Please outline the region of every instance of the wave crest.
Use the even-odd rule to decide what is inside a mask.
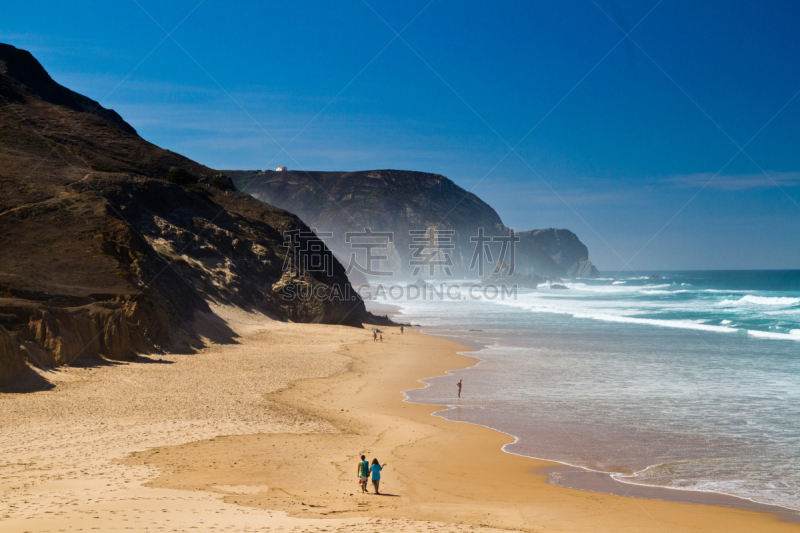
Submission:
[[[746,295],[738,300],[722,300],[718,305],[722,306],[745,305],[780,306],[792,306],[800,303],[800,298],[790,297],[771,297],[750,295]]]

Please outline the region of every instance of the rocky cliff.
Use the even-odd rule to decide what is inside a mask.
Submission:
[[[209,338],[219,342],[231,341],[235,334],[213,314],[212,304],[232,305],[249,310],[259,310],[282,320],[360,325],[363,320],[377,321],[350,288],[344,269],[298,217],[237,191],[230,180],[209,168],[145,141],[116,113],[55,83],[30,53],[0,43],[0,209],[0,381],[9,382],[21,371],[20,357],[37,366],[60,365],[91,358],[125,359],[136,353],[197,349]],[[309,267],[309,249],[327,259],[326,270]],[[284,247],[284,234],[303,235],[302,246]],[[298,297],[312,293],[323,296],[333,291],[338,297]],[[288,288],[296,297],[286,298]]]
[[[475,195],[463,189],[444,176],[413,171],[381,170],[356,172],[252,171],[227,171],[239,188],[259,199],[295,213],[310,226],[330,234],[325,241],[346,265],[353,253],[360,266],[366,266],[366,250],[352,246],[357,240],[346,238],[347,232],[362,232],[366,227],[375,232],[392,232],[394,241],[388,247],[388,259],[374,264],[376,270],[393,272],[401,278],[415,280],[419,276],[430,277],[430,263],[435,263],[447,253],[451,261],[450,270],[454,278],[477,278],[489,273],[501,257],[502,242],[488,240],[480,246],[490,253],[474,256],[481,231],[486,238],[509,236],[511,231],[504,226],[496,211]],[[547,229],[516,233],[520,240],[515,246],[514,266],[517,273],[551,277],[596,277],[597,271],[588,258],[588,251],[575,234],[566,229]],[[410,231],[425,231],[435,227],[440,241],[421,253],[417,244],[426,240],[431,234],[411,236]],[[355,285],[364,279],[357,268],[350,271]],[[441,277],[442,269],[436,268],[436,275]]]
[[[573,232],[563,229],[549,229],[525,231],[516,234],[520,239],[516,249],[516,272],[520,274],[535,274],[546,277],[590,278],[597,277],[598,272],[588,259],[588,249]]]
[[[0,386],[6,385],[23,372],[25,368],[24,358],[20,349],[19,342],[0,324]]]
[[[294,212],[308,224],[323,233],[333,233],[326,241],[337,256],[349,265],[351,253],[356,253],[356,260],[362,266],[367,266],[365,248],[352,247],[353,243],[381,243],[382,237],[351,237],[348,244],[346,232],[360,233],[367,227],[374,233],[393,232],[392,242],[383,241],[388,247],[388,259],[373,264],[375,270],[415,279],[420,275],[429,275],[430,264],[418,269],[413,242],[424,242],[427,235],[412,235],[411,231],[424,231],[430,228],[442,230],[436,247],[446,251],[452,264],[444,265],[457,277],[468,275],[472,246],[470,239],[478,227],[484,227],[489,235],[502,232],[503,226],[499,216],[489,205],[441,175],[418,172],[390,170],[359,172],[326,172],[268,171],[254,176],[250,173],[230,173],[241,189],[261,200]],[[448,230],[454,233],[445,235]]]

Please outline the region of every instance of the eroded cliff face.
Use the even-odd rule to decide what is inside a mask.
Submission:
[[[16,335],[28,357],[33,361],[43,366],[58,366],[70,363],[78,358],[95,359],[102,357],[115,360],[127,360],[131,353],[131,341],[125,307],[121,305],[115,309],[108,303],[99,303],[75,308],[67,308],[41,307],[31,308],[28,322]],[[25,312],[17,307],[18,317],[25,316]]]
[[[493,209],[475,195],[463,189],[444,176],[419,172],[394,170],[376,170],[359,172],[251,171],[227,171],[242,190],[264,201],[296,213],[310,226],[332,234],[325,240],[341,260],[347,264],[353,253],[365,264],[366,254],[347,241],[345,234],[361,232],[368,227],[374,232],[393,232],[393,242],[388,244],[388,260],[375,262],[375,270],[390,271],[402,279],[416,280],[419,276],[431,277],[429,268],[417,269],[417,251],[410,231],[424,231],[433,228],[440,234],[448,230],[454,233],[444,239],[441,247],[431,246],[425,252],[440,258],[447,254],[451,262],[450,268],[453,278],[477,278],[490,272],[501,255],[502,242],[492,241],[480,243],[490,254],[479,254],[476,262],[475,253],[481,235],[488,238],[509,236],[510,232]],[[574,233],[560,228],[519,232],[514,261],[517,272],[547,277],[596,277],[597,271],[589,261],[587,249]],[[359,276],[359,270],[351,270],[352,275]],[[437,277],[442,275],[441,269],[437,269]]]
[[[21,353],[18,341],[0,324],[0,385],[6,385],[14,380],[25,368],[24,356]]]
[[[215,318],[210,303],[259,311],[280,320],[332,323],[360,326],[362,321],[377,322],[353,290],[347,298],[286,298],[287,286],[299,294],[326,294],[337,289],[347,293],[349,284],[343,267],[298,217],[237,191],[229,179],[202,165],[144,141],[119,115],[55,83],[29,53],[0,44],[0,199],[0,379],[11,380],[25,369],[18,364],[21,357],[36,366],[54,366],[101,358],[120,360],[139,354],[169,350],[196,351],[209,337],[216,342],[232,342],[236,334]],[[305,250],[284,247],[285,233],[302,232],[332,262],[329,270],[306,269]]]
[[[204,346],[195,325],[197,314],[212,314],[209,301],[264,312],[278,319],[359,326],[363,320],[378,321],[367,313],[355,290],[347,293],[348,298],[328,299],[327,292],[334,287],[343,292],[350,286],[342,266],[331,256],[332,271],[284,270],[284,264],[303,265],[299,250],[284,247],[284,232],[312,232],[298,218],[235,191],[223,191],[200,183],[205,195],[160,180],[139,176],[90,172],[86,178],[65,185],[46,208],[23,206],[0,215],[0,264],[5,265],[0,274],[0,322],[8,327],[30,361],[43,366],[70,364],[81,359],[124,359],[135,353],[154,353],[165,349],[190,350]],[[216,342],[231,342],[235,337],[233,331],[218,328]]]

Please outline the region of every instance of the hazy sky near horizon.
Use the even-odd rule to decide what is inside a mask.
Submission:
[[[318,2],[129,1],[113,2],[17,2],[4,6],[0,41],[31,51],[57,81],[118,111],[145,139],[218,169],[262,169],[280,166],[309,170],[410,169],[444,174],[492,205],[506,224],[520,231],[548,227],[570,228],[588,245],[591,259],[603,270],[800,268],[800,3],[781,2],[568,0],[561,2],[378,1]]]

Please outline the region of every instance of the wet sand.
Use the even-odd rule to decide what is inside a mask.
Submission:
[[[612,478],[611,474],[587,470],[582,468],[559,464],[559,465],[542,468],[536,472],[547,475],[547,483],[564,487],[608,494],[675,502],[731,507],[735,508],[776,514],[786,521],[800,523],[800,513],[777,506],[758,503],[746,499],[724,494],[658,487],[621,482]]]
[[[374,343],[369,332],[345,327],[275,323],[254,315],[231,314],[224,316],[240,335],[238,345],[212,346],[196,355],[173,355],[126,364],[64,369],[44,376],[57,385],[51,391],[0,396],[0,491],[0,527],[4,532],[139,529],[217,531],[489,531],[493,529],[536,531],[800,531],[799,525],[782,521],[779,515],[726,507],[667,502],[577,490],[548,484],[542,469],[561,465],[503,453],[499,448],[513,439],[483,427],[447,421],[430,415],[440,408],[403,402],[402,390],[422,386],[417,380],[474,364],[475,359],[456,353],[466,348],[452,341],[383,327],[384,343]],[[388,463],[381,481],[382,496],[360,493],[356,481],[357,457],[362,453]]]

